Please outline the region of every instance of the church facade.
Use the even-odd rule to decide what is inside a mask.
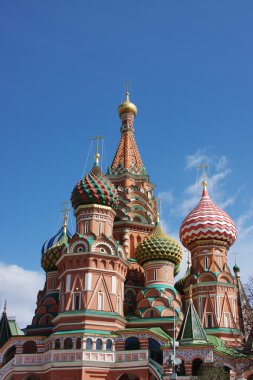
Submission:
[[[129,380],[192,379],[214,368],[221,373],[220,379],[253,380],[253,366],[251,355],[253,328],[252,311],[246,297],[240,278],[240,269],[236,264],[231,273],[227,259],[229,249],[236,240],[236,227],[232,219],[209,198],[205,177],[202,183],[203,191],[199,204],[184,218],[179,232],[181,243],[190,253],[191,257],[186,272],[181,279],[175,282],[183,255],[181,245],[174,239],[166,234],[160,224],[154,190],[138,150],[134,134],[134,122],[138,108],[131,102],[127,92],[125,101],[119,106],[118,111],[121,120],[120,141],[111,165],[105,175],[100,169],[100,154],[96,151],[93,168],[75,186],[71,195],[71,200],[76,222],[76,228],[73,234],[68,230],[66,213],[61,229],[42,245],[41,264],[45,274],[45,287],[38,293],[35,313],[31,323],[22,332],[13,320],[9,321],[5,308],[0,323],[0,380],[61,380],[74,379]]]

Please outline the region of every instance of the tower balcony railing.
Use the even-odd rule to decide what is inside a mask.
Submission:
[[[131,363],[138,361],[148,362],[148,350],[120,351],[91,350],[73,349],[67,350],[63,349],[61,350],[51,350],[43,353],[25,354],[16,354],[14,360],[14,365],[18,367],[19,366],[40,366],[52,362],[56,363],[73,362],[90,362],[89,365],[98,366],[100,362],[104,365],[108,364],[108,366],[113,363],[127,363],[128,367]]]

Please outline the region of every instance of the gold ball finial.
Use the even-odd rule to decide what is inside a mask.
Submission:
[[[204,190],[205,190],[207,186],[207,180],[206,182],[205,177],[202,182],[203,191]]]
[[[98,166],[99,166],[100,156],[101,155],[97,152],[94,157],[95,159],[95,165]]]
[[[129,93],[130,92],[126,91],[126,99],[118,108],[118,113],[121,118],[121,116],[122,114],[127,113],[133,113],[135,117],[137,114],[137,107],[131,101],[130,103],[129,97]]]

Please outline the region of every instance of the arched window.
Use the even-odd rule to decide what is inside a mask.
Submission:
[[[23,353],[26,354],[30,354],[37,353],[37,347],[36,342],[32,341],[28,341],[24,343],[23,348]]]
[[[81,338],[77,338],[76,343],[76,349],[81,349],[82,347],[81,348],[82,344],[82,339]]]
[[[203,361],[201,359],[197,358],[193,360],[192,365],[192,375],[194,376],[198,376],[200,372],[201,368],[203,364]]]
[[[112,340],[111,339],[107,339],[106,344],[106,350],[112,350]]]
[[[91,338],[87,338],[86,341],[86,349],[88,350],[92,350],[92,339]]]
[[[183,359],[182,362],[180,365],[176,365],[175,368],[176,372],[178,376],[185,376],[185,365]]]
[[[73,342],[71,338],[69,337],[65,339],[64,342],[64,349],[72,349],[73,347]]]
[[[61,348],[60,341],[60,339],[56,339],[55,342],[55,349],[57,350]]]
[[[96,350],[102,350],[102,339],[98,338],[96,341]]]
[[[14,358],[16,352],[16,348],[17,347],[13,346],[9,348],[5,353],[3,357],[2,364],[4,365],[8,363],[8,362]]]
[[[125,350],[140,350],[140,343],[138,338],[136,337],[130,337],[126,339],[125,344]]]
[[[150,338],[148,339],[149,345],[149,356],[158,363],[161,364],[163,364],[163,354],[161,348],[161,346],[159,342],[152,338]]]

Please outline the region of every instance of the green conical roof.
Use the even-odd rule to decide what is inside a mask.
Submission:
[[[186,314],[178,336],[177,340],[183,343],[194,343],[198,342],[201,343],[206,343],[208,342],[207,337],[196,310],[192,301],[192,299],[190,299],[190,300]]]
[[[4,307],[4,312],[2,313],[2,317],[0,321],[0,347],[1,347],[8,341],[11,336],[11,331],[9,325],[7,316],[5,308]]]

